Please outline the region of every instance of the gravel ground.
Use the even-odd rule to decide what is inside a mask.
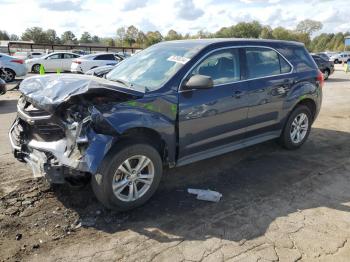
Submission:
[[[42,179],[33,179],[27,167],[13,158],[7,137],[8,129],[16,114],[16,101],[19,95],[17,91],[10,91],[0,99],[0,261],[349,261],[350,251],[350,76],[338,69],[325,84],[322,110],[314,125],[308,141],[302,148],[296,151],[287,151],[281,148],[273,141],[241,150],[174,170],[167,171],[156,194],[145,206],[126,213],[114,213],[104,209],[96,200],[89,186],[78,189],[62,186],[51,187]],[[186,192],[187,187],[217,190],[224,196],[219,203],[200,202]]]

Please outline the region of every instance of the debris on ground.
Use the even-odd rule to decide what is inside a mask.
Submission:
[[[190,188],[186,191],[191,194],[197,195],[197,199],[200,200],[208,201],[213,202],[219,202],[222,196],[222,194],[216,191],[199,189],[194,189]]]

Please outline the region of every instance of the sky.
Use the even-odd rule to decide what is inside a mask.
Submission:
[[[324,26],[321,32],[341,32],[350,31],[350,0],[232,0],[114,0],[101,0],[97,1],[87,0],[0,0],[0,30],[5,30],[9,33],[14,33],[20,36],[26,28],[38,26],[44,29],[55,29],[59,36],[65,31],[70,30],[78,37],[85,31],[103,37],[115,37],[116,29],[122,26],[134,25],[145,32],[159,30],[162,34],[166,34],[168,30],[173,29],[181,33],[195,33],[201,30],[214,32],[225,26],[230,26],[242,21],[247,22],[256,20],[265,25],[269,25],[273,28],[279,26],[294,29],[299,21],[306,19],[320,20]]]

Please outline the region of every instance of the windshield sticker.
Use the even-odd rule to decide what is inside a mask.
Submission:
[[[170,61],[183,64],[185,64],[191,59],[184,57],[180,56],[176,56],[175,55],[171,56],[166,60]]]

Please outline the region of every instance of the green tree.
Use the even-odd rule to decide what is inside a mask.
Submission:
[[[61,39],[62,43],[67,44],[75,44],[77,43],[77,39],[73,32],[69,31],[66,31],[62,34]]]
[[[128,44],[130,46],[132,46],[132,44],[136,43],[137,38],[139,30],[134,26],[132,25],[128,27],[126,31],[125,40]]]
[[[89,32],[83,32],[83,33],[80,38],[79,42],[82,43],[90,43],[92,42],[92,38]]]
[[[259,36],[259,38],[266,39],[273,39],[272,30],[273,29],[269,26],[263,26]]]
[[[118,28],[116,32],[117,38],[116,38],[118,45],[122,46],[124,45],[124,41],[126,36],[126,32],[125,27],[122,27]]]
[[[146,42],[147,38],[144,32],[140,31],[139,30],[137,37],[136,43],[137,43],[139,47],[144,47]]]
[[[4,31],[0,30],[0,40],[10,40],[10,37],[6,31]]]
[[[107,37],[109,38],[104,38],[100,39],[100,42],[104,44],[105,45],[110,46],[112,46],[110,47],[115,46],[115,42],[113,38]]]
[[[172,29],[170,30],[169,30],[167,34],[164,38],[166,38],[164,39],[168,41],[173,40],[177,40],[182,39],[182,35],[176,32],[176,31]]]
[[[148,31],[146,35],[147,39],[146,42],[146,46],[149,46],[162,41],[163,39],[163,37],[159,31],[153,31],[155,32],[150,31],[149,32]]]
[[[10,40],[13,41],[18,41],[19,39],[19,37],[15,34],[11,34],[10,36]]]
[[[21,39],[25,41],[32,41],[35,43],[46,43],[48,42],[48,38],[46,33],[42,28],[38,27],[34,27],[30,28],[27,28],[23,34],[22,33]]]
[[[247,22],[249,23],[243,22],[241,22],[236,25],[232,27],[231,32],[233,37],[242,38],[258,38],[262,30],[262,27],[260,23],[256,21],[252,21],[254,22]]]
[[[307,19],[298,23],[296,30],[297,32],[306,34],[311,35],[316,32],[322,29],[323,26],[321,22],[309,19]]]
[[[100,37],[99,37],[96,35],[92,36],[92,40],[91,38],[92,43],[100,43],[101,40]]]
[[[54,44],[58,44],[60,43],[60,39],[57,35],[55,30],[51,29],[47,29],[49,30],[46,30],[47,39],[47,43]]]

